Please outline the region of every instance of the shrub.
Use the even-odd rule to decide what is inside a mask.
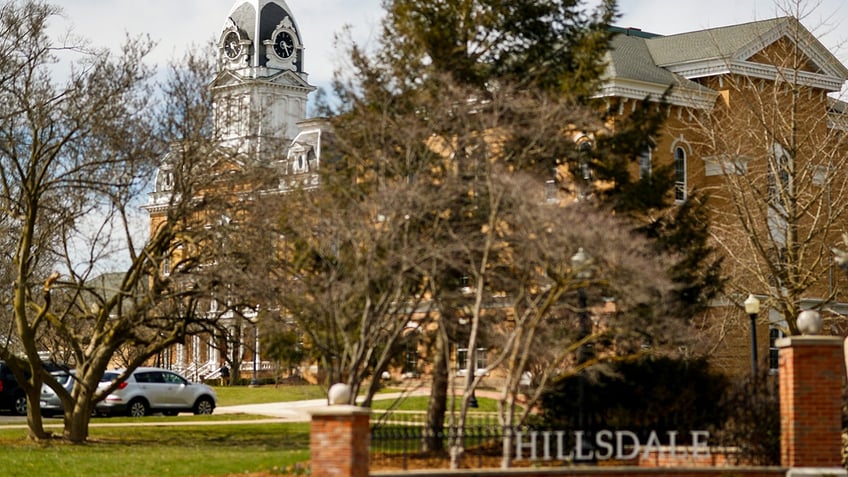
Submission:
[[[577,429],[581,427],[590,432],[606,429],[628,429],[645,438],[652,430],[661,433],[677,430],[682,438],[694,430],[706,430],[716,428],[724,420],[725,414],[718,401],[728,388],[728,381],[726,377],[711,370],[706,359],[676,359],[665,357],[649,357],[641,360],[614,364],[610,373],[591,378],[576,376],[561,380],[543,399],[544,416],[548,424],[558,428]],[[581,405],[579,396],[583,385],[582,425],[580,421]]]

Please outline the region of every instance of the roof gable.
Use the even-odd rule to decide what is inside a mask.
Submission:
[[[773,79],[777,73],[777,68],[799,69],[799,80],[803,83],[831,91],[839,91],[848,77],[848,69],[796,19],[790,16],[773,19],[668,36],[646,39],[646,43],[656,65],[690,79],[721,74],[734,73],[769,79]],[[793,58],[803,60],[800,68],[785,64],[786,53],[796,49]],[[778,57],[778,52],[783,52],[783,60]]]
[[[717,93],[702,85],[656,65],[647,47],[645,34],[633,35],[628,33],[614,36],[606,58],[607,68],[600,95],[606,97],[613,96],[641,100],[647,97],[658,99],[665,94],[669,103],[699,108],[711,107]]]
[[[661,67],[665,67],[706,60],[727,58],[737,56],[738,52],[751,49],[766,32],[772,30],[781,19],[775,19],[766,21],[749,23],[711,29],[702,30],[652,38],[648,42],[648,47],[656,64]]]

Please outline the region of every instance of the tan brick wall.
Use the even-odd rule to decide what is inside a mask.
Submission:
[[[841,467],[841,392],[845,374],[843,367],[843,342],[841,338],[818,336],[805,336],[779,340],[780,354],[779,376],[780,382],[781,432],[781,464],[790,467]]]
[[[370,468],[370,411],[350,406],[332,406],[312,413],[310,442],[311,456],[311,476],[316,477],[368,477]]]

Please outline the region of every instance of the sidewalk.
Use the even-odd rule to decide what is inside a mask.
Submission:
[[[258,415],[276,418],[288,422],[307,422],[311,421],[310,410],[328,406],[327,398],[301,401],[268,403],[260,404],[251,404],[232,406],[220,406],[215,409],[214,414],[247,414]],[[420,388],[409,392],[386,393],[374,395],[374,400],[395,400],[403,397],[416,396],[429,396],[429,388]],[[497,399],[498,394],[490,391],[477,391],[477,397],[489,397]]]
[[[328,405],[326,399],[316,399],[310,400],[229,406],[223,406],[215,407],[214,415],[236,415],[240,414],[258,416],[264,416],[266,419],[258,419],[226,421],[200,421],[196,422],[176,421],[135,422],[131,423],[112,423],[105,419],[100,419],[91,422],[90,427],[121,427],[144,426],[181,426],[190,425],[195,426],[252,423],[309,422],[311,418],[310,410],[323,408]],[[414,396],[428,396],[430,391],[426,388],[420,388],[409,391],[379,394],[375,395],[374,400],[394,400],[405,397]],[[24,429],[28,427],[24,420],[19,422],[0,423],[0,429]],[[48,419],[44,421],[44,428],[59,429],[63,427],[62,419]],[[480,391],[476,395],[493,398],[497,398],[497,393],[489,391]]]
[[[233,406],[220,406],[215,409],[214,414],[247,414],[258,415],[276,418],[289,422],[310,422],[310,410],[327,406],[327,399],[319,399],[314,400],[257,404],[249,404]]]

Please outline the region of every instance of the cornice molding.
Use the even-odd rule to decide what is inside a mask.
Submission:
[[[614,78],[602,85],[596,97],[618,97],[639,100],[659,101],[669,86],[658,84],[618,78]],[[713,108],[719,93],[712,91],[697,91],[674,87],[666,98],[671,105],[706,110]]]
[[[822,89],[831,92],[840,91],[844,83],[844,79],[834,76],[779,68],[775,66],[741,60],[733,60],[729,62],[722,59],[709,60],[677,65],[668,65],[667,69],[688,79],[694,79],[727,74],[731,74],[775,81],[782,77],[789,81],[805,86]]]

